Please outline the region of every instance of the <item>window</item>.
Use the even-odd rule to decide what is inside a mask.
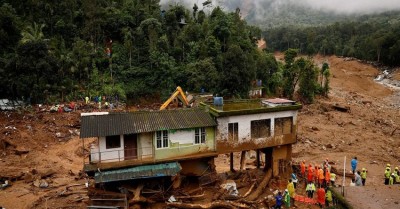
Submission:
[[[268,137],[271,135],[270,132],[270,119],[266,119],[264,120],[259,120],[251,121],[251,138],[263,138]]]
[[[204,144],[206,141],[206,135],[205,128],[203,127],[201,128],[196,128],[195,131],[195,144]]]
[[[121,142],[120,137],[119,135],[116,135],[112,136],[106,136],[106,149],[120,148],[121,146]]]
[[[157,148],[164,148],[168,147],[168,141],[169,143],[168,136],[168,131],[166,130],[162,131],[157,131],[156,134],[156,142]]]
[[[276,136],[280,135],[289,134],[292,132],[292,117],[286,117],[284,118],[277,118],[275,119],[274,132]]]
[[[228,138],[229,140],[238,141],[238,123],[229,123],[228,126]]]

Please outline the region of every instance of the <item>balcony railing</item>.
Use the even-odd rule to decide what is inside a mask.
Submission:
[[[89,157],[89,159],[85,159],[85,164],[101,163],[114,162],[119,162],[127,160],[136,160],[140,161],[145,159],[149,159],[149,160],[153,159],[154,155],[153,148],[151,147],[142,147],[144,148],[117,149],[109,150],[105,151],[97,152],[92,149],[91,150]]]

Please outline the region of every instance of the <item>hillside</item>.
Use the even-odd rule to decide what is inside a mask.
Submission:
[[[320,162],[327,158],[339,168],[341,167],[345,156],[347,157],[347,169],[349,169],[349,159],[355,155],[359,158],[359,168],[366,167],[369,171],[367,183],[367,187],[378,188],[383,183],[381,178],[385,163],[399,166],[400,140],[400,120],[399,91],[373,81],[374,77],[379,74],[378,69],[354,60],[348,61],[334,56],[328,57],[315,56],[314,60],[318,63],[329,61],[331,68],[332,76],[330,98],[319,98],[314,104],[304,106],[299,115],[298,142],[294,147],[293,152],[294,161],[304,160],[315,163]],[[71,208],[85,208],[86,190],[84,186],[85,176],[80,174],[84,152],[81,148],[83,142],[78,138],[79,128],[79,112],[67,113],[55,113],[36,111],[21,114],[17,112],[0,112],[0,130],[1,152],[0,167],[3,168],[0,177],[12,179],[10,187],[0,191],[0,205],[7,208],[19,208],[23,209],[40,208],[61,208],[67,205]],[[216,160],[218,172],[226,171],[226,156],[221,156]],[[333,103],[349,107],[350,112],[341,112],[332,108]],[[35,187],[35,179],[42,179],[50,185],[46,188]],[[395,79],[400,78],[400,69],[393,74]],[[385,208],[396,208],[389,205]],[[277,55],[278,59],[283,55]],[[244,192],[249,188],[245,187]],[[391,190],[382,190],[387,192]]]

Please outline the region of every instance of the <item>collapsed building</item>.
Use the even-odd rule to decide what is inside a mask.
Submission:
[[[247,100],[206,103],[201,103],[198,108],[191,108],[157,111],[143,111],[124,113],[110,113],[106,112],[90,113],[82,113],[81,120],[81,131],[80,136],[83,140],[83,147],[88,138],[96,138],[91,140],[89,158],[84,160],[84,171],[90,176],[94,177],[96,185],[106,185],[115,184],[120,185],[125,182],[134,181],[144,184],[152,182],[167,181],[176,187],[180,186],[180,178],[173,178],[180,175],[187,176],[209,177],[205,181],[209,183],[215,175],[214,158],[220,154],[230,154],[230,166],[233,171],[233,153],[255,150],[256,154],[257,167],[260,167],[260,152],[265,154],[265,169],[272,169],[274,177],[284,170],[291,158],[292,144],[296,142],[297,118],[297,113],[301,105],[293,101],[282,99],[268,99],[266,100]]]

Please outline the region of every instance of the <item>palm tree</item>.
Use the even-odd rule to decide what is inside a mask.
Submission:
[[[35,22],[34,21],[33,25],[30,25],[25,28],[25,30],[23,30],[21,34],[22,36],[21,43],[34,42],[39,41],[43,39],[44,35],[42,31],[45,26],[45,24],[38,24]]]

